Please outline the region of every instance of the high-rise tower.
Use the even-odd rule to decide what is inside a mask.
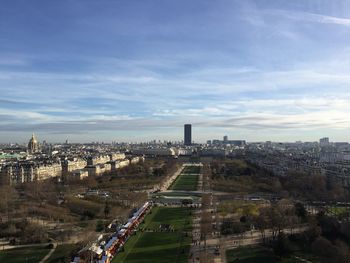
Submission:
[[[184,127],[184,145],[188,146],[192,144],[192,128],[191,124],[185,124]]]

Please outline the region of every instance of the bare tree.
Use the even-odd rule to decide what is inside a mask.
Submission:
[[[269,219],[267,214],[267,210],[266,208],[262,208],[259,212],[259,215],[254,218],[254,223],[257,228],[258,228],[262,239],[264,244],[266,241],[266,229],[268,229],[270,225]]]
[[[11,186],[3,185],[5,186],[1,186],[0,191],[0,213],[2,214],[1,219],[2,220],[6,218],[8,222],[10,219],[10,215],[14,210],[17,197],[18,199],[18,194],[15,188]]]

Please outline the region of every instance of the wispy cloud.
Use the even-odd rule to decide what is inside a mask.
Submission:
[[[343,17],[339,17],[327,15],[315,13],[305,12],[300,11],[284,10],[271,9],[269,10],[265,10],[266,13],[274,15],[279,15],[293,20],[309,22],[325,24],[331,24],[344,26],[349,27],[350,25],[350,18]]]

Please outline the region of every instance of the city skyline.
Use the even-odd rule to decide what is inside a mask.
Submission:
[[[168,143],[170,142],[178,144],[182,144],[185,146],[192,146],[198,144],[210,144],[213,142],[227,142],[229,143],[233,141],[246,142],[244,139],[240,138],[229,137],[228,135],[223,135],[220,137],[207,138],[203,141],[199,140],[198,141],[192,140],[189,144],[189,137],[192,139],[192,124],[184,124],[182,132],[183,137],[178,139],[171,140],[171,139],[156,138],[141,140],[120,140],[104,141],[97,138],[95,140],[87,141],[78,140],[76,141],[72,141],[67,137],[62,141],[57,141],[49,140],[44,137],[38,139],[36,133],[32,133],[31,136],[26,138],[22,141],[16,141],[0,142],[0,144],[17,144],[25,146],[30,144],[33,139],[40,145],[43,144],[85,144],[95,143],[99,144],[101,143],[105,144],[124,143],[136,143],[134,144],[151,143],[155,142],[158,143]],[[338,141],[328,137],[324,137],[313,140],[305,141],[300,140],[292,141],[293,140],[285,141],[276,141],[272,140],[260,141],[247,141],[248,143],[270,143],[268,142],[277,143],[315,143],[324,144],[324,142],[328,143],[349,143],[346,141]],[[187,142],[186,141],[186,126],[189,126],[189,135]],[[27,143],[29,139],[29,144]]]
[[[318,2],[301,0],[290,3],[275,1],[180,1],[151,1],[147,3],[124,1],[62,1],[51,3],[44,1],[6,1],[0,10],[0,131],[0,142],[26,142],[33,131],[41,139],[53,142],[69,140],[73,142],[106,141],[145,141],[157,138],[164,140],[182,140],[183,123],[193,123],[193,141],[201,142],[226,135],[233,139],[244,139],[248,141],[316,141],[325,136],[334,141],[349,141],[350,121],[347,115],[350,109],[349,80],[350,60],[350,3],[346,1]]]

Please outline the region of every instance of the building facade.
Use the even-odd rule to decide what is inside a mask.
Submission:
[[[22,162],[10,163],[4,166],[1,172],[2,183],[9,185],[14,185],[28,182],[44,180],[53,177],[60,177],[62,174],[62,167],[60,162],[44,163],[37,163],[29,161]]]

